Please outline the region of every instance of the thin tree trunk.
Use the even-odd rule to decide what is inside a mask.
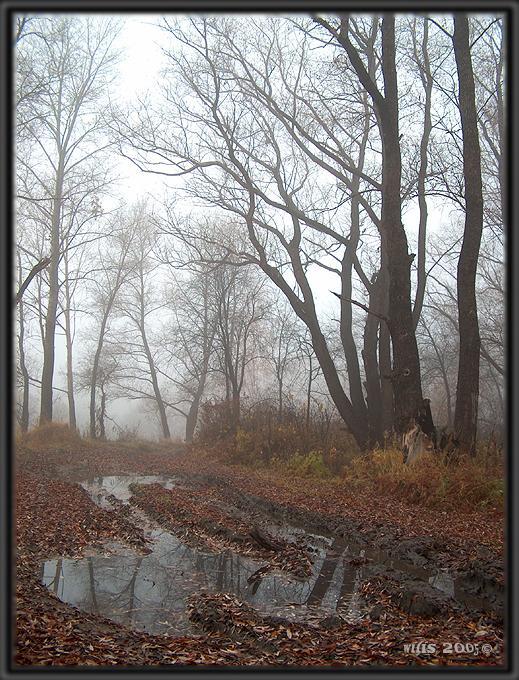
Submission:
[[[29,408],[30,388],[29,375],[26,364],[24,343],[25,339],[25,331],[24,308],[23,300],[20,298],[18,307],[19,321],[18,348],[20,367],[23,382],[22,393],[22,410],[20,420],[20,427],[23,432],[27,432],[29,423]],[[21,281],[21,261],[18,253],[18,260],[20,276]]]
[[[384,436],[392,432],[395,424],[395,409],[393,384],[390,378],[392,369],[391,360],[391,337],[389,328],[387,324],[382,322],[379,329],[379,344],[378,348],[379,356],[379,368],[381,388],[381,410],[382,414],[381,429]],[[389,279],[386,261],[385,249],[381,247],[381,268],[378,281],[381,290],[380,307],[381,312],[384,316],[388,317],[389,297],[388,293],[389,283]]]
[[[33,278],[50,264],[50,258],[45,257],[41,259],[31,270],[23,282],[20,277],[18,286],[18,290],[16,294],[14,302],[15,306],[21,302],[23,295],[25,291],[31,282]]]
[[[145,314],[145,287],[143,263],[141,259],[139,270],[139,281],[140,285],[139,294],[139,320],[138,325],[150,373],[155,399],[159,413],[163,436],[164,439],[170,439],[171,437],[167,416],[166,409],[159,386],[157,373],[152,353],[149,344],[146,331]]]
[[[206,352],[197,390],[195,393],[189,409],[186,421],[185,439],[187,443],[191,443],[193,440],[196,428],[201,399],[204,392],[207,376],[210,356],[209,355],[209,351],[213,341],[214,335],[211,339],[207,339]]]
[[[341,265],[341,299],[340,332],[347,368],[350,397],[353,408],[356,412],[356,417],[359,422],[365,422],[369,429],[369,416],[362,384],[356,343],[353,334],[353,322],[352,305],[349,301],[352,297],[352,275],[353,267],[360,236],[360,202],[358,197],[360,186],[360,178],[357,176],[352,179],[350,217],[351,226],[348,245],[345,249]],[[365,120],[363,134],[360,142],[359,159],[358,164],[360,169],[364,167],[365,151],[369,135],[371,121],[367,98],[365,96],[364,103]]]
[[[372,446],[383,440],[382,417],[382,404],[381,381],[377,351],[379,328],[381,321],[378,315],[381,311],[382,283],[378,272],[376,279],[372,280],[369,296],[369,308],[373,313],[368,313],[364,327],[362,355],[366,380],[365,384],[368,415],[369,441]]]
[[[72,302],[70,287],[68,267],[68,257],[65,253],[64,261],[65,265],[65,307],[64,312],[67,359],[67,389],[69,416],[69,427],[73,430],[77,428],[74,390],[73,359],[73,345],[71,315],[70,310]]]
[[[20,427],[23,433],[29,429],[29,401],[30,389],[29,374],[25,360],[25,332],[24,309],[22,300],[21,299],[18,307],[19,321],[18,348],[18,354],[20,362],[20,370],[22,374],[23,385],[22,390],[22,412],[20,418]]]
[[[96,438],[96,394],[99,365],[105,337],[106,327],[111,309],[111,301],[105,309],[102,319],[97,346],[93,361],[90,385],[90,403],[89,407],[90,423],[90,437],[94,439]]]
[[[442,353],[438,347],[433,335],[426,324],[424,322],[423,326],[429,338],[437,358],[445,390],[446,397],[447,419],[447,427],[451,430],[453,422],[452,413],[452,400],[451,391],[444,359]]]
[[[309,358],[309,369],[307,389],[306,400],[306,415],[305,420],[306,432],[308,436],[310,424],[311,402],[312,386],[313,378],[312,355]]]
[[[99,435],[100,439],[105,440],[106,438],[105,422],[106,414],[106,395],[103,384],[101,387],[101,400],[99,412]]]
[[[428,213],[426,196],[427,158],[429,140],[432,128],[431,109],[433,78],[431,73],[427,46],[428,40],[428,22],[426,19],[423,23],[422,53],[423,67],[419,70],[425,94],[425,102],[423,130],[420,145],[420,162],[417,181],[419,212],[417,273],[417,286],[413,311],[413,321],[415,332],[419,321],[423,305],[426,282],[426,237]]]
[[[51,248],[49,270],[49,291],[48,304],[45,322],[45,330],[43,360],[40,417],[40,425],[53,420],[53,380],[55,357],[55,333],[58,301],[59,285],[60,226],[61,220],[61,211],[63,176],[63,159],[60,155],[57,171],[52,215],[51,232]]]
[[[368,413],[363,391],[356,344],[353,334],[353,317],[351,300],[352,296],[352,279],[353,261],[359,237],[359,216],[358,211],[359,207],[358,200],[352,199],[351,215],[352,225],[350,231],[350,243],[345,249],[341,265],[340,334],[346,362],[351,403],[356,415],[356,419],[360,422],[368,422]]]
[[[282,422],[283,410],[283,382],[282,377],[278,377],[278,422],[280,423]]]
[[[464,234],[457,269],[457,292],[460,345],[454,427],[462,448],[474,454],[476,445],[479,389],[480,353],[480,340],[475,283],[483,223],[483,203],[481,169],[481,156],[477,120],[474,79],[470,50],[470,34],[467,14],[456,13],[454,17],[454,27],[453,42],[459,82],[459,105],[463,137],[463,166],[465,189],[465,221]]]
[[[144,348],[148,363],[155,397],[159,413],[163,435],[164,439],[170,439],[171,437],[167,416],[166,409],[162,396],[158,382],[157,374],[152,354],[148,342],[144,325],[144,319],[141,315],[141,321],[142,325],[140,329]]]

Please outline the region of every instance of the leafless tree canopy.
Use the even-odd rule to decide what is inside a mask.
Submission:
[[[453,429],[463,449],[474,451],[477,437],[500,432],[504,419],[504,247],[506,192],[506,63],[504,18],[497,15],[385,15],[233,16],[157,16],[155,29],[163,68],[147,92],[126,95],[121,75],[126,20],[99,16],[24,15],[18,18],[13,36],[16,65],[16,280],[18,418],[21,428],[63,417],[95,438],[122,431],[136,414],[153,423],[159,437],[181,436],[192,442],[201,418],[219,407],[229,433],[236,435],[251,409],[260,408],[279,421],[301,408],[308,427],[314,409],[339,421],[362,451],[418,424],[425,430],[424,411],[430,402],[435,426]],[[128,174],[151,187],[135,195],[123,185]]]

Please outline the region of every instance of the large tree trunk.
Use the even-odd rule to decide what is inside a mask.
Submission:
[[[376,82],[367,71],[358,52],[351,42],[349,35],[349,20],[347,16],[342,18],[339,32],[335,36],[346,51],[359,80],[371,97],[376,112],[382,140],[382,202],[380,226],[381,246],[386,249],[389,279],[389,294],[388,311],[393,357],[393,370],[391,375],[395,405],[395,424],[397,431],[404,432],[412,421],[417,417],[422,404],[422,395],[419,356],[412,316],[411,299],[410,259],[406,234],[402,223],[401,208],[401,159],[398,117],[398,93],[395,54],[395,16],[385,13],[382,22],[382,70],[385,94],[381,93]]]
[[[483,226],[483,203],[481,169],[481,157],[476,110],[474,78],[470,50],[470,35],[467,14],[456,13],[454,20],[453,42],[459,82],[459,105],[463,137],[463,165],[465,189],[465,223],[463,240],[457,270],[457,289],[459,332],[459,357],[457,390],[454,425],[461,447],[474,453],[477,431],[478,404],[479,396],[480,340],[475,286],[477,266]]]
[[[395,17],[385,14],[382,24],[382,67],[384,79],[384,105],[379,112],[380,118],[383,150],[382,159],[382,201],[381,222],[384,233],[382,245],[387,250],[389,281],[389,326],[391,335],[393,355],[393,387],[395,403],[395,423],[397,431],[404,432],[418,413],[423,401],[422,394],[419,357],[412,315],[411,302],[410,259],[406,234],[402,223],[401,206],[401,159],[398,118],[398,95],[395,59]]]

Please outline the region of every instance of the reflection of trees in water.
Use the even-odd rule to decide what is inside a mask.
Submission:
[[[316,579],[306,602],[307,606],[323,606],[325,600],[330,600],[331,608],[336,609],[352,605],[360,583],[360,570],[353,567],[347,563],[345,558],[350,548],[340,539],[335,539],[327,551]]]
[[[60,557],[56,562],[54,576],[52,580],[47,584],[48,589],[50,590],[59,597],[58,591],[60,583],[60,578],[61,580],[63,574],[62,563],[63,561]],[[44,572],[44,563],[42,566],[43,574]]]
[[[89,576],[90,592],[91,602],[92,604],[91,611],[96,614],[99,614],[99,609],[96,596],[96,586],[94,576],[94,571],[92,559],[90,556],[87,560]]]
[[[187,600],[193,594],[204,590],[210,592],[230,592],[266,613],[290,604],[322,608],[325,603],[333,608],[345,605],[352,607],[355,593],[358,589],[359,572],[343,561],[348,548],[337,539],[326,551],[312,578],[305,580],[296,579],[278,572],[270,572],[254,587],[247,579],[263,564],[244,556],[235,554],[229,550],[218,553],[206,554],[183,544],[174,536],[165,532],[158,537],[154,552],[144,557],[112,556],[108,558],[92,557],[79,561],[57,560],[54,577],[47,585],[57,593],[61,583],[61,598],[87,611],[107,616],[122,623],[152,632],[168,631],[182,633],[189,629],[186,613]]]
[[[134,483],[141,484],[148,484],[159,483],[166,488],[172,488],[174,481],[172,478],[165,475],[119,475],[97,476],[91,475],[84,481],[81,484],[96,503],[102,507],[109,507],[110,503],[106,500],[108,496],[113,495],[122,501],[127,502],[131,495],[129,488],[130,484]]]

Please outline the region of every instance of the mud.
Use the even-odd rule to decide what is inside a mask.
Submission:
[[[449,612],[487,612],[502,617],[502,594],[496,581],[481,562],[471,574],[451,573],[434,562],[436,557],[441,565],[442,544],[425,538],[391,542],[386,533],[361,530],[357,523],[287,507],[244,492],[213,478],[157,475],[94,476],[80,483],[97,505],[108,511],[126,511],[143,530],[149,546],[147,555],[137,554],[118,544],[108,545],[104,554],[92,554],[81,559],[53,559],[42,564],[41,581],[60,599],[82,610],[144,632],[174,635],[195,635],[200,624],[200,607],[193,609],[193,598],[204,596],[205,607],[215,606],[214,595],[230,594],[253,608],[257,615],[331,628],[377,613],[361,594],[365,583],[379,579],[392,604],[408,615],[436,616]],[[260,550],[251,542],[250,527],[259,527],[274,545],[293,546],[290,564],[283,563],[275,551]],[[199,513],[191,513],[179,504],[184,500],[198,502]],[[298,573],[293,567],[298,558],[307,566]],[[159,502],[160,512],[151,510],[150,500]],[[211,511],[207,517],[201,510],[207,506]]]

